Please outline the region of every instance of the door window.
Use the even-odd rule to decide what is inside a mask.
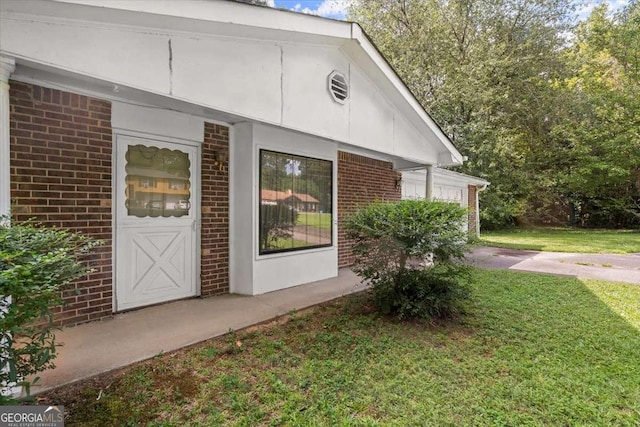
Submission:
[[[139,217],[179,217],[188,215],[191,208],[190,177],[190,161],[187,153],[177,150],[141,145],[128,145],[125,158],[126,162],[125,171],[126,171],[125,206],[127,210],[127,215]]]

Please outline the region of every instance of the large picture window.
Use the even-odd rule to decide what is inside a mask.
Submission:
[[[260,150],[259,215],[259,253],[264,254],[321,247],[332,246],[332,162],[330,161],[264,150]]]

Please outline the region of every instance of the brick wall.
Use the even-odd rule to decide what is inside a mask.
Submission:
[[[401,174],[393,170],[392,163],[341,151],[338,154],[338,219],[339,223],[338,234],[338,267],[350,266],[353,262],[353,258],[350,254],[350,242],[345,236],[345,231],[341,224],[346,217],[360,207],[372,202],[385,200],[389,201],[401,199],[401,188],[395,184],[401,178]]]
[[[70,229],[104,241],[104,246],[97,248],[89,261],[97,271],[77,281],[63,291],[65,306],[54,308],[56,323],[71,325],[111,315],[112,309],[112,241],[111,208],[112,151],[111,106],[109,102],[43,87],[12,81],[10,85],[10,107],[11,193],[13,218],[18,221],[34,218],[45,225]]]
[[[475,236],[477,228],[476,219],[476,195],[477,189],[475,186],[469,185],[468,188],[468,230],[470,235]]]
[[[201,291],[203,296],[225,293],[229,292],[229,216],[228,173],[228,161],[222,163],[222,168],[214,164],[216,152],[223,157],[228,160],[229,145],[229,131],[227,127],[209,123],[205,123],[205,133],[202,151],[202,201],[201,256]]]

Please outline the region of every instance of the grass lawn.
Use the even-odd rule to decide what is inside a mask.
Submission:
[[[483,231],[480,243],[485,245],[516,249],[540,250],[558,252],[593,253],[612,253],[622,254],[640,252],[640,230],[607,230],[551,227],[541,228],[522,228],[498,231]]]
[[[297,220],[297,225],[306,225],[314,227],[321,229],[331,229],[331,213],[299,212]]]
[[[466,318],[447,324],[402,323],[372,312],[366,293],[350,296],[269,324],[227,335],[175,353],[162,355],[126,370],[52,392],[41,403],[63,404],[71,416],[66,425],[120,426],[125,425],[171,426],[260,425],[328,426],[427,425],[638,426],[640,422],[640,286],[564,278],[520,272],[474,270],[475,293]]]

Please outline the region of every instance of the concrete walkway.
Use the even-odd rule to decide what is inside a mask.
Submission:
[[[134,362],[150,358],[160,353],[168,352],[243,328],[266,321],[287,313],[315,305],[349,294],[364,290],[359,278],[348,269],[341,269],[338,277],[257,296],[224,295],[209,298],[184,300],[115,315],[111,318],[64,329],[56,334],[56,342],[62,345],[55,360],[56,368],[39,374],[40,378],[38,385],[32,388],[32,394],[38,393],[128,365]]]
[[[580,254],[506,249],[480,246],[474,248],[467,257],[473,265],[484,268],[495,269],[507,269],[537,272],[593,279],[640,284],[640,254],[619,255],[603,254]]]
[[[358,278],[348,269],[341,269],[338,277],[258,296],[223,295],[209,298],[184,300],[115,315],[111,318],[64,329],[57,333],[58,355],[55,361],[57,367],[53,370],[42,372],[37,386],[31,388],[34,394],[90,377],[193,344],[278,317],[291,311],[305,308],[365,289]],[[475,247],[468,257],[472,264],[484,268],[521,270],[640,284],[640,255],[610,255],[558,253],[514,250],[485,247]]]

